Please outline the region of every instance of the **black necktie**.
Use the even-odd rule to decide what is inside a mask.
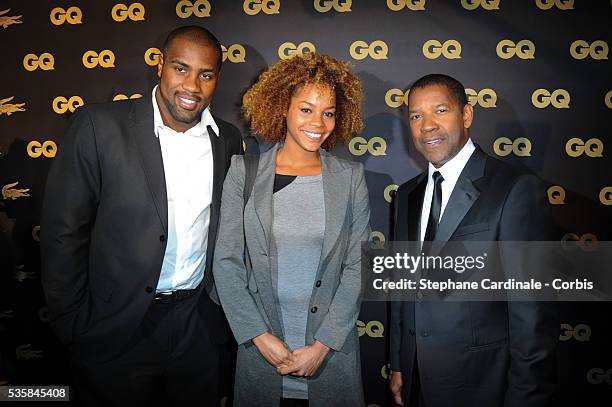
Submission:
[[[427,224],[426,231],[424,238],[424,241],[433,241],[436,235],[438,227],[438,224],[440,217],[442,198],[442,189],[441,185],[444,179],[438,170],[432,174],[434,185],[434,189],[430,212]]]

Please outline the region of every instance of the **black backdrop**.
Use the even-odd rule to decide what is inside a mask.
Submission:
[[[582,240],[585,246],[611,237],[612,174],[608,152],[612,98],[609,57],[611,1],[567,0],[286,0],[110,1],[16,1],[0,1],[0,186],[3,190],[0,205],[0,381],[13,384],[67,384],[66,356],[48,328],[39,276],[38,230],[40,207],[47,170],[61,142],[68,115],[81,104],[144,95],[156,83],[155,57],[167,32],[183,24],[200,24],[214,32],[227,49],[223,72],[212,109],[219,116],[242,127],[249,149],[261,147],[248,133],[238,114],[241,94],[267,65],[298,52],[326,53],[351,62],[365,86],[365,130],[346,147],[337,147],[335,153],[364,162],[371,197],[373,237],[384,241],[389,232],[389,201],[394,189],[426,167],[410,143],[403,95],[412,80],[431,72],[449,73],[463,82],[476,109],[472,136],[486,151],[505,160],[527,166],[550,183],[549,199],[562,230],[559,239]],[[612,386],[611,328],[608,303],[564,303],[558,355],[561,405],[609,405]],[[387,312],[385,303],[364,303],[359,323],[367,404],[391,405],[386,392],[387,364]]]

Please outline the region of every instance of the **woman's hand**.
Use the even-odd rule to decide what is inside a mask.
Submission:
[[[294,357],[287,347],[285,343],[271,333],[267,332],[252,339],[253,344],[255,345],[260,353],[273,367],[278,368],[290,365],[293,361]]]
[[[277,372],[282,375],[290,374],[294,376],[299,376],[306,377],[314,375],[324,360],[326,356],[330,351],[329,347],[318,341],[316,341],[311,345],[302,347],[294,350],[293,353],[293,362],[289,365],[277,368]]]

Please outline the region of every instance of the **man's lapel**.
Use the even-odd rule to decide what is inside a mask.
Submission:
[[[439,242],[445,242],[449,240],[467,213],[478,198],[480,194],[480,190],[476,187],[475,182],[483,176],[486,162],[486,156],[479,147],[477,147],[461,173],[450,197],[440,221],[434,241]],[[443,245],[433,245],[431,253],[433,255],[437,254]]]
[[[166,234],[168,230],[168,217],[167,194],[163,161],[159,140],[155,135],[153,126],[154,126],[152,101],[150,97],[144,97],[134,102],[129,118],[128,129],[130,140],[133,140],[136,147],[139,153],[140,162],[145,174],[148,186],[150,191],[161,223]]]
[[[219,214],[221,199],[222,188],[225,175],[226,161],[226,152],[225,145],[221,131],[221,127],[219,127],[219,135],[217,135],[212,126],[208,125],[207,129],[211,145],[213,160],[213,181],[212,196],[210,210],[207,255],[207,265],[209,271],[213,255],[214,245],[217,233]]]

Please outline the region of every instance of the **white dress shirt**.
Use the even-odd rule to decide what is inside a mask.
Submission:
[[[209,124],[218,136],[219,130],[208,108],[202,112],[200,122],[185,132],[177,132],[164,125],[157,101],[156,95],[157,85],[152,92],[152,101],[154,113],[154,134],[159,140],[163,159],[168,205],[168,232],[166,249],[156,292],[163,292],[180,289],[195,289],[202,280],[205,269],[213,183],[213,162],[212,149],[207,128]]]
[[[440,168],[436,168],[429,162],[428,169],[428,179],[425,192],[420,221],[420,241],[423,241],[425,235],[431,206],[433,195],[434,184],[432,175],[435,171],[439,171],[444,179],[441,185],[442,189],[442,200],[441,204],[440,217],[439,221],[442,217],[447,204],[458,179],[469,159],[475,150],[471,137],[457,154],[457,155],[447,162]]]

